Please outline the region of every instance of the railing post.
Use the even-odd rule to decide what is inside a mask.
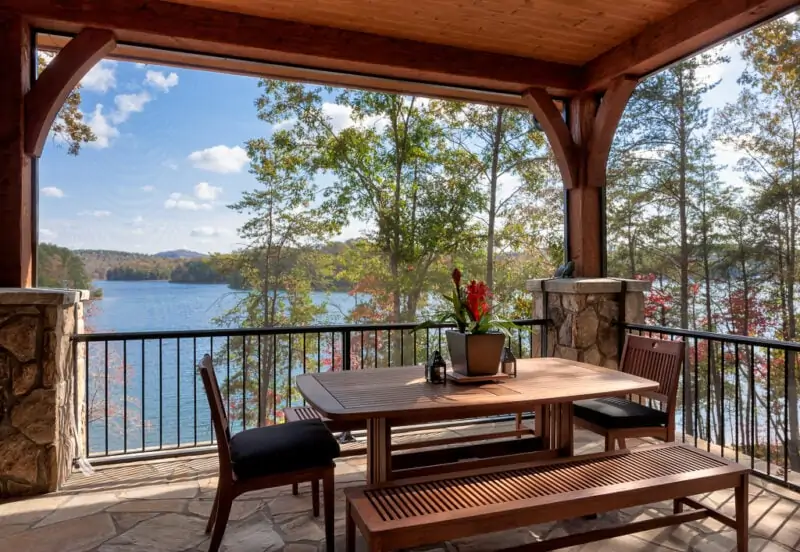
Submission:
[[[617,335],[618,339],[618,353],[617,353],[620,365],[622,362],[622,358],[627,330],[626,321],[626,310],[627,288],[627,282],[624,280],[620,280],[621,287],[620,290],[620,295],[618,303],[619,317],[619,325],[618,323],[619,330]]]
[[[350,330],[342,330],[342,342],[343,346],[342,353],[342,369],[348,372],[351,368],[351,334]]]
[[[540,357],[544,358],[548,356],[548,335],[550,327],[549,304],[548,293],[543,285],[542,290],[543,312],[545,322],[540,327]]]

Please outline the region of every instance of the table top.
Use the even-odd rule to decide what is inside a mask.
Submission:
[[[419,366],[306,374],[297,377],[297,387],[306,400],[322,414],[334,420],[356,420],[374,418],[408,421],[434,421],[530,411],[535,405],[564,402],[606,396],[621,396],[633,393],[656,390],[659,386],[656,382],[620,372],[588,364],[557,358],[538,358],[517,360],[517,377],[496,383],[435,385],[425,382],[423,367]]]

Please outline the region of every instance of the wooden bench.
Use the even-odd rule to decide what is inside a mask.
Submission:
[[[359,528],[371,551],[389,550],[427,545],[449,540],[542,523],[552,522],[668,500],[674,500],[674,514],[609,528],[604,528],[526,545],[525,550],[542,551],[577,545],[711,517],[737,531],[737,552],[748,550],[748,470],[744,467],[684,445],[666,444],[629,451],[625,450],[566,459],[416,478],[365,487],[346,489],[346,551],[355,551],[355,526]],[[687,497],[692,495],[735,488],[736,519],[732,519]]]

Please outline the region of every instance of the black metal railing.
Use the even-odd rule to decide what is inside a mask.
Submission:
[[[448,357],[444,331],[452,326],[442,324],[423,331],[413,332],[414,323],[402,324],[340,325],[246,329],[81,334],[73,336],[75,367],[84,396],[81,425],[84,429],[86,455],[90,458],[117,458],[139,453],[176,453],[210,446],[214,443],[210,414],[196,367],[203,354],[211,353],[233,431],[282,422],[282,408],[305,404],[294,383],[294,378],[302,373],[413,365],[423,363],[435,349]],[[535,336],[533,329],[543,325],[545,320],[517,320],[519,326],[510,342],[515,353],[521,358],[537,355],[547,331]]]
[[[630,333],[686,342],[686,355],[678,395],[676,422],[677,439],[750,466],[754,474],[795,490],[800,490],[800,428],[798,424],[797,384],[799,343],[637,324],[625,324]]]

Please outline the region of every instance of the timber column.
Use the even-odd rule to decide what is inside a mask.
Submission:
[[[24,98],[30,87],[32,67],[30,35],[29,27],[18,14],[0,11],[0,287],[30,287],[32,277],[32,158],[25,153],[24,142]]]
[[[603,95],[585,94],[557,102],[545,89],[539,88],[528,89],[523,95],[523,100],[534,115],[547,136],[557,162],[566,192],[566,257],[575,262],[575,275],[583,277],[605,277],[605,221],[604,188],[606,184],[606,166],[613,138],[626,104],[638,81],[633,79],[622,77],[613,81]]]

